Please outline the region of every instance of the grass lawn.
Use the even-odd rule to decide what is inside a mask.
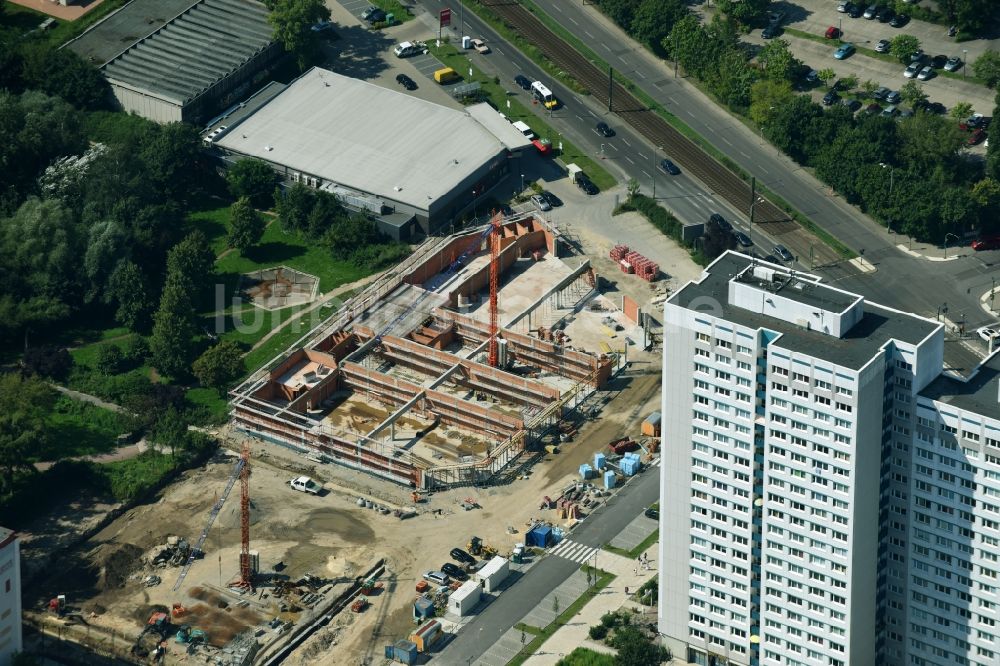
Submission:
[[[89,403],[78,401],[66,396],[61,396],[57,399],[53,411],[45,420],[49,435],[49,439],[43,447],[33,452],[32,459],[36,461],[54,461],[75,456],[108,452],[116,448],[118,436],[126,432],[124,420],[117,414]]]
[[[69,351],[76,365],[85,365],[92,368],[96,367],[99,349],[110,341],[124,350],[131,340],[140,336],[123,327],[117,327],[96,332],[97,340],[88,344]]]
[[[198,209],[191,212],[186,219],[190,231],[197,229],[204,233],[215,256],[219,255],[227,249],[226,243],[230,218],[230,202],[215,198],[207,198],[199,203]]]
[[[471,66],[473,73],[472,80],[478,81],[493,104],[512,121],[521,120],[529,124],[539,137],[549,139],[555,148],[562,142],[563,150],[559,156],[566,163],[575,163],[582,168],[596,185],[603,190],[613,187],[618,181],[594,159],[563,137],[540,116],[535,114],[516,96],[508,95],[508,90],[478,69],[469,58],[452,45],[443,43],[439,49],[432,40],[426,43],[430,51],[445,64],[461,74],[466,76]],[[506,108],[509,101],[510,109]]]
[[[605,545],[604,549],[631,559],[636,558],[658,540],[659,536],[658,529],[648,536],[639,544],[631,550],[627,550],[609,545]]]
[[[197,420],[201,423],[223,423],[228,415],[228,406],[227,397],[218,393],[214,388],[192,388],[185,393],[185,398],[192,407],[199,412],[202,418]]]

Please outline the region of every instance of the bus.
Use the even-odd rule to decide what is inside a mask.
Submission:
[[[539,81],[534,81],[531,85],[531,90],[535,98],[540,102],[548,109],[554,109],[558,107],[559,103],[550,90],[543,84]]]

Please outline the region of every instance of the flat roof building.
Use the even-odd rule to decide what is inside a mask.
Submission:
[[[22,650],[22,632],[19,542],[15,533],[9,529],[0,527],[0,664],[9,664],[15,654]]]
[[[198,123],[245,95],[252,81],[282,54],[281,46],[272,40],[273,29],[267,20],[267,11],[263,4],[252,0],[200,0],[196,2],[167,3],[160,11],[180,10],[171,19],[153,21],[153,32],[120,35],[118,39],[132,39],[131,45],[117,54],[105,44],[109,37],[88,39],[86,34],[69,47],[95,61],[107,58],[101,69],[122,109],[159,122],[186,121]],[[114,32],[115,25],[135,30],[143,27],[116,14],[107,20],[112,22],[102,30]],[[101,24],[94,30],[100,34]],[[138,8],[130,13],[138,15]]]
[[[312,68],[255,111],[231,124],[213,143],[231,158],[254,157],[270,163],[285,179],[335,193],[349,206],[370,211],[377,216],[399,215],[416,220],[424,234],[433,233],[449,223],[501,181],[509,171],[508,157],[512,152],[531,144],[506,124],[494,109],[457,110],[324,69]]]

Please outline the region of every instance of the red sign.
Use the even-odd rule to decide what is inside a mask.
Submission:
[[[451,20],[451,8],[445,8],[440,10],[440,27],[445,27],[450,26]]]

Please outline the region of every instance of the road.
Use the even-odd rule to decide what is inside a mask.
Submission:
[[[671,65],[658,59],[633,41],[592,5],[549,0],[535,0],[536,4],[587,43],[589,47],[722,151],[805,215],[859,253],[879,270],[861,275],[838,266],[813,270],[834,284],[888,306],[933,317],[945,302],[955,320],[964,312],[968,329],[994,320],[978,306],[978,297],[991,287],[991,278],[1000,262],[1000,252],[974,253],[966,247],[951,252],[965,255],[954,261],[931,262],[898,250],[897,245],[907,246],[908,238],[895,236],[835,195],[808,172],[768,144],[762,145],[758,136],[701,93],[682,77],[674,78]],[[552,123],[583,146],[600,148],[587,120],[601,116],[629,140],[631,164],[623,156],[609,161],[611,166],[644,182],[637,155],[654,150],[622,127],[623,123],[590,108],[587,101],[553,82],[554,92],[568,100],[566,109],[555,114]],[[493,55],[478,57],[508,78],[516,71],[550,80],[521,53],[509,46],[469,11],[464,11],[465,33],[482,35],[493,45]],[[658,181],[657,198],[683,220],[699,220],[711,193],[697,194],[696,183],[679,181],[675,191],[664,176]],[[436,16],[438,9],[453,3],[436,0],[421,0],[421,6]],[[692,199],[702,204],[701,209],[691,204]]]
[[[528,570],[523,577],[505,591],[462,629],[438,658],[444,663],[455,664],[470,663],[482,654],[543,598],[582,565],[558,556],[548,556]],[[659,499],[659,467],[651,467],[635,478],[604,505],[593,513],[568,536],[575,542],[587,546],[598,547],[611,541],[624,527],[647,507]],[[597,565],[601,566],[599,553]]]

